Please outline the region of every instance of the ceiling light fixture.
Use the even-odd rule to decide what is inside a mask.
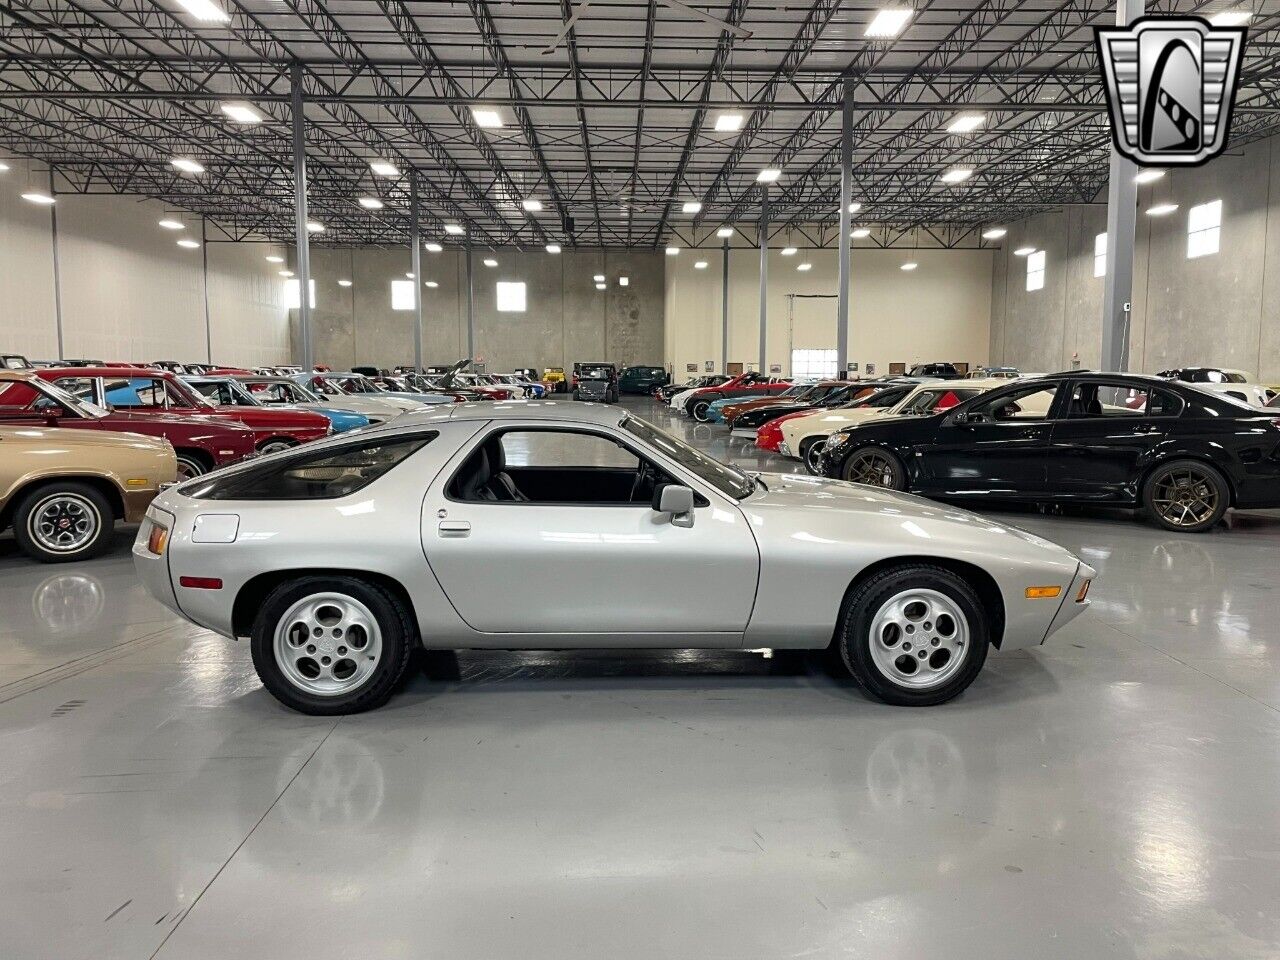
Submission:
[[[197,19],[202,21],[221,22],[227,22],[230,18],[227,12],[210,0],[177,0],[180,6]]]
[[[473,107],[471,108],[473,118],[478,127],[489,129],[494,129],[503,127],[503,121],[501,116],[496,110],[488,108]]]
[[[443,249],[442,245],[436,242],[427,242],[424,246],[427,251],[431,253],[440,253]]]
[[[605,290],[608,286],[604,283],[595,283],[595,289],[600,290]]]
[[[812,269],[812,264],[809,262],[803,262],[797,265],[797,270],[801,272],[806,272]]]
[[[1134,181],[1139,184],[1151,183],[1160,179],[1165,176],[1165,171],[1160,169],[1145,169],[1135,174]]]
[[[284,262],[284,258],[280,256],[276,255],[267,255],[265,258],[266,261],[275,264],[282,263]]]
[[[177,241],[177,245],[185,248],[192,249],[200,247],[200,242],[189,238],[184,238]]]
[[[553,243],[547,243],[545,247],[546,252],[550,254],[560,254],[562,249],[560,244]]]
[[[249,104],[241,102],[231,102],[221,104],[221,111],[233,121],[246,124],[255,124],[263,121],[263,116]]]
[[[682,205],[682,212],[686,214],[697,214],[702,208],[702,204],[698,201],[694,201],[685,201]]]
[[[1208,19],[1213,26],[1230,27],[1235,27],[1247,24],[1251,19],[1252,13],[1247,10],[1226,10],[1213,15]]]
[[[451,223],[445,223],[444,228],[445,232],[450,235],[461,235],[465,233],[465,231],[463,227],[457,224]]]
[[[994,227],[986,230],[982,233],[982,238],[992,240],[1003,238],[1007,233],[1007,230],[1002,227]]]
[[[373,173],[380,176],[391,178],[396,178],[400,177],[400,171],[394,164],[384,161],[371,161],[370,166]]]
[[[864,35],[873,38],[892,38],[901,33],[911,18],[913,11],[909,9],[897,8],[880,9],[875,16],[866,27]]]
[[[375,197],[362,196],[357,199],[358,205],[365,209],[372,210],[376,210],[384,208],[385,204],[379,199]]]
[[[782,256],[791,256],[797,253],[797,248],[793,246],[788,246],[783,248],[780,252]]]
[[[694,268],[699,270],[706,269],[708,265],[708,262],[704,260],[699,260],[694,263]]]
[[[8,171],[11,169],[8,164],[4,163],[5,162],[0,162],[0,174]]]
[[[903,271],[914,271],[919,265],[915,262],[908,262],[901,264],[900,269]]]
[[[521,204],[523,209],[527,212],[539,212],[543,210],[543,205],[541,201],[537,199],[529,198],[531,199],[524,199]]]
[[[860,210],[862,206],[861,202],[855,201],[851,201],[848,206],[848,213],[853,214]]]
[[[428,288],[433,289],[438,288],[439,284],[435,281],[427,280],[424,285]]]
[[[50,205],[55,203],[55,198],[48,194],[35,190],[22,193],[22,198],[30,202],[45,205]]]
[[[718,115],[714,125],[715,132],[734,132],[740,130],[744,121],[744,114],[737,112],[726,112]]]
[[[340,287],[352,287],[352,281],[348,279],[339,279],[337,282]]]
[[[294,272],[289,270],[281,270],[277,272],[280,277],[290,278],[294,276]]]
[[[1175,212],[1178,208],[1178,204],[1174,203],[1161,203],[1149,207],[1146,211],[1147,215],[1152,216],[1164,216]]]
[[[665,249],[665,254],[668,256],[674,256],[680,254],[680,248],[677,246],[667,246]]]
[[[955,134],[972,132],[982,126],[985,121],[986,115],[982,113],[965,113],[956,116],[946,128],[947,132]]]
[[[861,227],[851,230],[850,237],[854,239],[862,239],[870,236],[871,232],[870,228]]]
[[[618,279],[619,286],[625,287],[629,286],[629,277],[625,276],[620,276]]]
[[[205,172],[205,167],[197,161],[187,158],[175,158],[171,160],[171,165],[175,168],[183,172],[194,174],[200,174]]]
[[[324,224],[316,221],[308,221],[306,225],[307,231],[311,233],[319,233],[324,232],[326,228]]]
[[[953,185],[961,183],[969,179],[973,175],[974,169],[959,167],[950,169],[942,174],[940,179],[944,183]]]
[[[756,183],[769,184],[775,182],[780,178],[782,171],[778,168],[764,168],[758,172],[756,179]]]
[[[1035,246],[1024,246],[1018,248],[1013,251],[1014,255],[1020,257],[1024,257],[1028,256],[1036,251]]]
[[[406,278],[411,280],[415,278],[415,275],[411,272],[406,272],[405,276]]]
[[[598,283],[603,282],[607,279],[604,274],[594,274],[593,277],[593,281]]]
[[[487,258],[483,260],[484,266],[491,268],[495,268],[499,265],[497,259]]]
[[[721,238],[730,238],[734,233],[734,228],[726,226],[720,228],[716,231],[716,235]]]
[[[185,229],[185,225],[180,221],[167,217],[158,221],[158,225],[167,230],[181,230]]]

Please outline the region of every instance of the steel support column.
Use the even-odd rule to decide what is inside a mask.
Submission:
[[[414,306],[415,312],[414,335],[414,372],[423,372],[423,299],[424,282],[421,270],[421,248],[419,203],[416,173],[409,171],[410,189],[411,217],[410,245],[411,249],[411,270],[413,278],[415,297]]]
[[[836,342],[836,376],[842,378],[847,375],[849,346],[849,334],[851,254],[851,216],[849,208],[852,201],[853,102],[854,84],[852,78],[844,81],[842,122],[839,232],[838,287]]]
[[[304,133],[304,113],[301,63],[296,61],[290,66],[292,140],[294,168],[295,241],[297,265],[301,367],[308,372],[315,368],[310,325],[310,275],[307,197],[307,175]]]
[[[720,372],[724,373],[728,368],[729,320],[729,238],[723,239],[722,273],[722,343]]]
[[[761,185],[761,211],[758,232],[758,239],[760,256],[759,273],[759,371],[763,374],[768,374],[767,355],[767,321],[768,251],[769,207],[769,185]]]
[[[469,238],[465,246],[466,315],[467,327],[467,356],[469,365],[474,361],[475,345],[474,300],[474,278],[472,248]]]
[[[49,196],[55,198],[55,203],[49,206],[50,215],[53,280],[57,348],[59,359],[65,358],[64,335],[62,311],[61,278],[56,197],[53,167],[49,172]]]
[[[1118,153],[1113,142],[1110,155],[1107,210],[1106,271],[1104,282],[1101,357],[1101,369],[1108,371],[1126,371],[1129,366],[1129,347],[1137,199],[1136,164]],[[1144,0],[1117,0],[1117,26],[1126,26],[1144,13]]]
[[[201,223],[202,287],[206,338],[206,361],[212,365],[211,327],[211,317],[209,296],[207,218],[201,216]]]

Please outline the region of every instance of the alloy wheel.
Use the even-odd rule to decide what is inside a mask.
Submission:
[[[1151,505],[1170,526],[1193,527],[1204,523],[1212,517],[1219,507],[1220,495],[1217,486],[1208,475],[1193,467],[1179,467],[1170,470],[1158,478],[1154,486]]]
[[[947,683],[960,668],[970,640],[969,622],[958,604],[944,593],[929,589],[910,589],[890,597],[875,614],[870,627],[870,642],[872,661],[879,672],[894,683],[917,690],[933,689]]]
[[[383,651],[382,633],[377,621],[368,607],[351,596],[335,593],[321,593],[307,596],[291,606],[277,623],[273,645],[275,658],[284,677],[296,688],[312,695],[329,697],[342,695],[363,685],[377,667]]]
[[[259,449],[260,454],[267,455],[293,448],[294,444],[284,440],[273,440],[262,445]]]
[[[844,472],[846,480],[857,483],[892,489],[897,487],[897,467],[888,454],[875,450],[863,450],[852,455],[846,465]]]
[[[189,458],[179,456],[177,459],[177,466],[176,475],[179,482],[188,480],[201,475],[205,474],[205,469],[201,463]]]
[[[27,531],[33,541],[42,548],[52,553],[69,554],[82,550],[92,543],[102,524],[102,519],[95,505],[86,498],[77,494],[64,492],[53,494],[41,500],[30,513],[27,524]]]

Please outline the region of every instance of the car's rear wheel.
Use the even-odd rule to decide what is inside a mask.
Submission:
[[[904,490],[906,486],[906,474],[900,460],[891,452],[875,447],[864,447],[853,451],[847,456],[841,469],[841,478],[847,481],[880,487],[893,490]]]
[[[254,621],[251,636],[252,656],[257,673],[269,692],[288,707],[312,715],[340,715],[364,711],[385,704],[403,675],[418,637],[408,607],[397,597],[375,584],[351,576],[307,576],[285,582],[269,594]]]
[[[114,524],[114,514],[110,504],[102,493],[90,485],[69,480],[43,486],[25,495],[17,505],[13,518],[14,535],[19,547],[29,556],[41,562],[56,563],[87,559],[99,555],[109,547]]]
[[[837,644],[844,662],[859,684],[876,698],[893,705],[922,706],[944,703],[965,690],[979,674],[986,658],[989,634],[986,611],[976,591],[964,578],[950,570],[925,564],[909,564],[881,571],[858,586],[849,597],[843,609]]]
[[[1227,482],[1221,473],[1210,465],[1195,460],[1180,460],[1163,465],[1151,473],[1144,486],[1143,503],[1156,523],[1166,529],[1181,532],[1202,532],[1211,528],[1221,520],[1229,505],[1230,494]]]
[[[207,472],[208,466],[204,459],[189,452],[180,451],[176,453],[177,467],[177,480],[181,482],[202,475]]]

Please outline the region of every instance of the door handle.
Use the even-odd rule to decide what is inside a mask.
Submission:
[[[468,521],[441,521],[438,525],[438,532],[441,537],[451,537],[460,538],[469,536],[472,527]]]

